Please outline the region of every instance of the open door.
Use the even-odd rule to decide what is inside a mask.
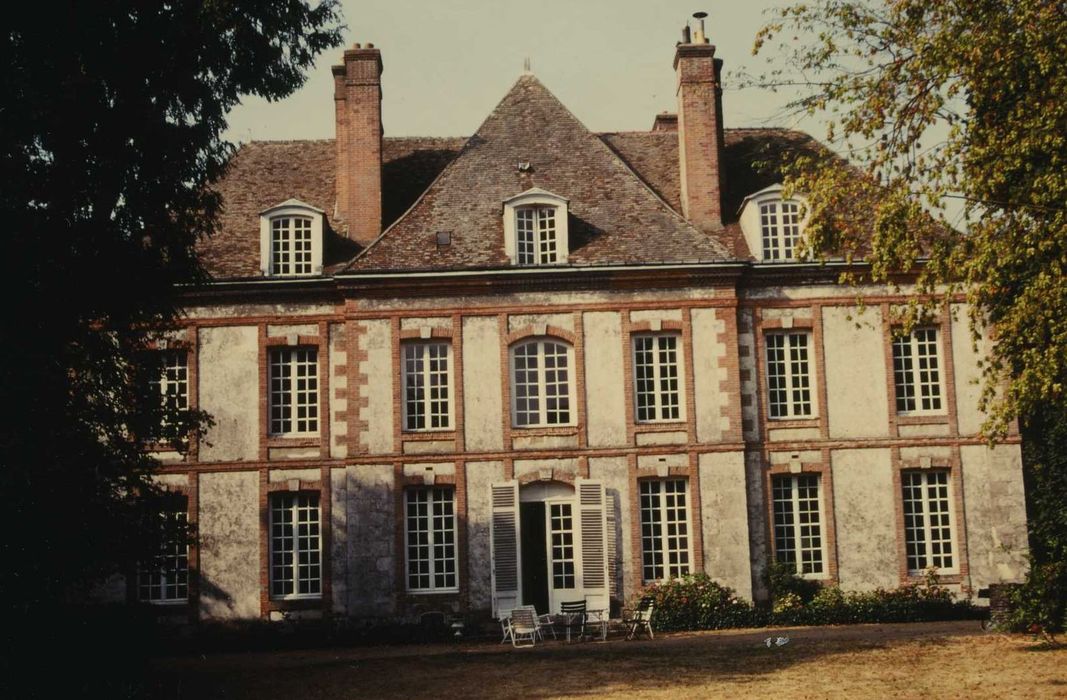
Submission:
[[[509,614],[510,610],[521,605],[520,587],[521,575],[519,555],[520,527],[518,481],[490,485],[492,510],[490,541],[491,552],[492,607],[494,618]]]
[[[598,481],[579,479],[577,483],[579,517],[580,523],[580,547],[582,587],[588,608],[606,610],[610,608],[608,565],[608,539],[606,515],[606,496],[603,484]]]

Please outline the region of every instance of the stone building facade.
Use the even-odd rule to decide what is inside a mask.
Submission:
[[[586,599],[594,607],[633,597],[647,582],[701,570],[749,598],[764,599],[767,563],[784,561],[801,575],[859,590],[913,582],[931,565],[964,593],[992,582],[1018,580],[1025,566],[1026,532],[1018,435],[989,450],[978,435],[977,364],[962,303],[905,338],[894,335],[893,307],[908,302],[907,289],[835,284],[842,263],[817,264],[795,257],[804,207],[783,197],[773,165],[797,150],[821,148],[807,135],[780,129],[724,129],[716,52],[701,36],[675,49],[679,113],[658,115],[650,132],[591,133],[532,75],[523,75],[471,138],[382,138],[380,52],[356,45],[335,68],[336,140],[250,143],[240,148],[220,189],[226,200],[221,230],[200,251],[214,281],[187,294],[185,324],[162,340],[164,393],[214,416],[214,428],[185,454],[162,453],[161,483],[185,497],[183,518],[195,524],[196,540],[128,579],[129,595],[195,620],[297,616],[404,617],[428,610],[494,614],[524,602],[555,610],[563,600]]]

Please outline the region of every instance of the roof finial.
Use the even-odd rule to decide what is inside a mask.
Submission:
[[[523,72],[526,76],[532,74],[531,65],[531,61],[529,57],[524,57]]]

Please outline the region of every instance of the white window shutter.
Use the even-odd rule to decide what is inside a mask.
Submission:
[[[617,583],[618,573],[618,562],[616,528],[615,497],[605,492],[605,517],[607,532],[606,542],[607,549],[608,592],[610,598],[618,598],[618,587]]]
[[[605,490],[602,482],[584,479],[579,479],[577,483],[579,512],[579,518],[581,526],[581,568],[583,592],[589,609],[608,609],[610,605],[608,583],[608,551]]]
[[[520,605],[521,564],[519,554],[520,532],[518,481],[490,485],[492,506],[491,535],[492,604],[494,618],[509,614],[510,610]]]

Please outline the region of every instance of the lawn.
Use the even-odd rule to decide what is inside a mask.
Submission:
[[[644,698],[739,697],[809,698],[844,697],[1050,698],[1067,696],[1067,647],[1048,647],[1028,637],[981,633],[977,621],[916,624],[777,629],[772,633],[790,637],[790,644],[770,650],[763,645],[768,630],[662,634],[653,641],[628,642],[618,638],[606,642],[550,643],[522,650],[486,642],[443,645],[343,648],[165,658],[154,661],[155,684],[148,695],[161,698],[259,698],[572,697],[640,697]]]

